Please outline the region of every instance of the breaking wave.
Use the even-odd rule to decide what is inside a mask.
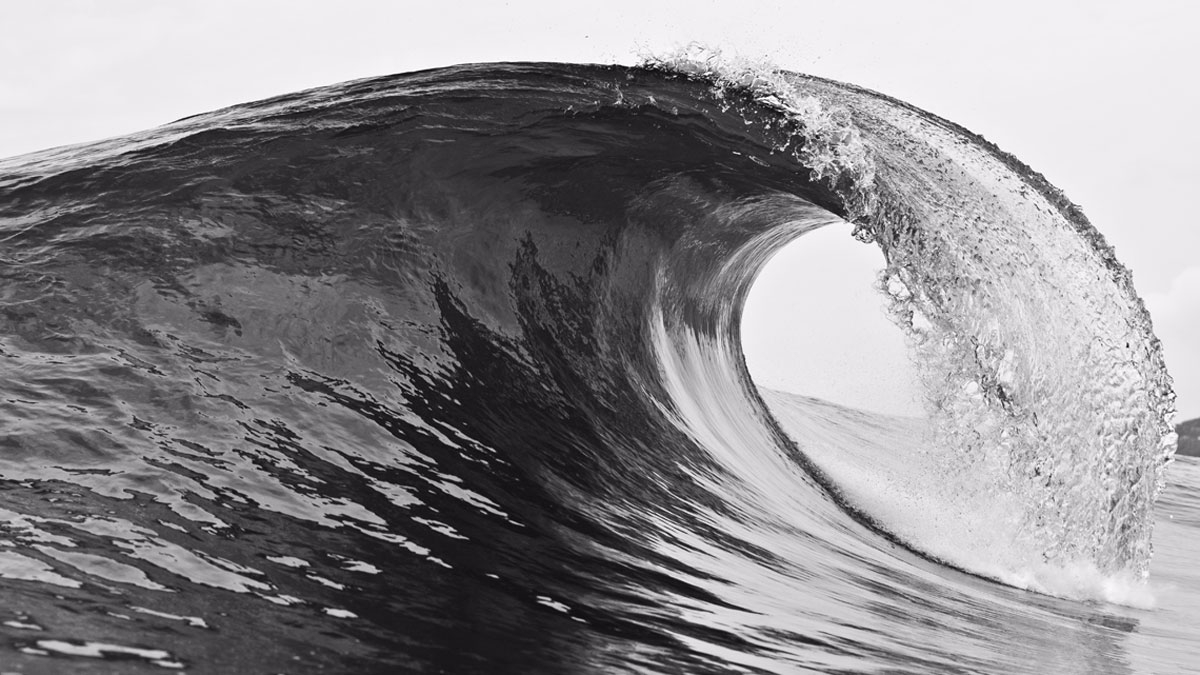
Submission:
[[[301,657],[305,670],[495,672],[686,670],[864,669],[905,664],[922,672],[960,667],[967,652],[990,672],[1038,667],[1091,622],[1054,604],[1012,607],[1012,590],[981,578],[1060,597],[1146,605],[1154,504],[1172,451],[1170,378],[1129,275],[1078,209],[1039,175],[963,128],[885,96],[827,80],[685,52],[635,68],[545,64],[463,66],[345,83],[196,116],[138,135],[0,161],[0,473],[5,521],[0,566],[13,660],[114,658],[148,668],[269,669]],[[758,272],[776,250],[816,228],[842,221],[886,256],[879,284],[920,368],[928,420],[893,419],[754,387],[740,351],[740,310]],[[1012,655],[983,629],[1005,619],[1031,652]],[[1110,672],[1096,658],[1058,663],[1057,672]],[[932,627],[920,640],[904,637],[920,622]]]

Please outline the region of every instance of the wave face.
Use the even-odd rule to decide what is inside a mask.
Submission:
[[[1069,598],[1127,600],[1148,572],[1154,504],[1170,454],[1171,389],[1148,319],[1124,269],[1076,208],[1031,170],[960,127],[879,94],[824,80],[675,57],[641,68],[541,64],[464,66],[335,85],[197,116],[129,137],[0,162],[0,472],[5,522],[0,572],[9,662],[43,668],[49,659],[116,672],[194,667],[216,672],[765,672],[822,670],[1126,672],[1119,639],[1137,624],[1085,604],[1026,594],[1013,586]],[[740,309],[758,271],[778,248],[815,228],[847,220],[888,259],[881,283],[924,376],[929,421],[889,420],[754,388],[740,353]]]

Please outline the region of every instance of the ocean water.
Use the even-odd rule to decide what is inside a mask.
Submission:
[[[436,673],[1200,673],[1194,630],[1200,623],[1200,463],[1174,455],[1172,388],[1147,314],[1126,270],[1077,207],[1038,174],[969,131],[896,100],[849,85],[686,52],[633,68],[560,64],[476,64],[345,83],[203,114],[132,136],[0,160],[0,672],[31,673]],[[824,225],[847,222],[888,261],[878,285],[911,347],[926,401],[924,418],[893,418],[755,386],[741,357],[740,311],[757,273],[777,249]]]

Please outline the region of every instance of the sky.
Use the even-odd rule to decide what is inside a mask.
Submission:
[[[0,3],[0,157],[137,131],[202,111],[339,81],[473,61],[555,61],[623,63],[692,42],[772,61],[781,67],[854,83],[907,101],[982,134],[1041,173],[1079,204],[1129,268],[1152,314],[1178,394],[1179,420],[1200,417],[1200,230],[1189,205],[1200,176],[1200,90],[1194,84],[1200,60],[1200,2],[1094,2],[788,1],[667,2],[612,0],[587,4],[557,2],[305,2],[106,0],[102,2],[42,0]],[[871,305],[872,252],[844,238],[810,236],[781,253],[755,288],[744,326],[748,362],[760,384],[833,398],[860,397],[867,407],[901,413],[906,395],[899,335]],[[800,269],[830,286],[854,288],[844,300],[811,307],[788,270]],[[830,339],[812,331],[816,324],[838,324]]]

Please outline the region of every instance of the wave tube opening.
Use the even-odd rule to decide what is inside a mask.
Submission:
[[[852,239],[849,224],[835,223],[807,233],[779,249],[759,272],[743,309],[741,334],[748,367],[757,387],[800,394],[867,411],[905,417],[924,417],[923,400],[903,332],[887,317],[885,297],[877,287],[880,274],[886,263],[877,247]]]

